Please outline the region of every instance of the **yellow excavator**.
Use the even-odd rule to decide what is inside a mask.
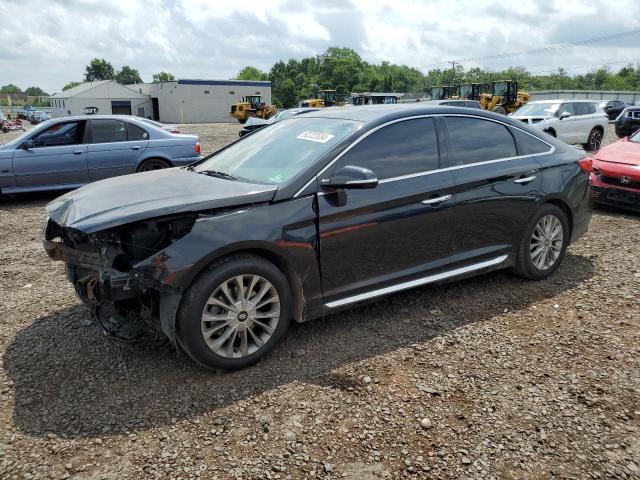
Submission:
[[[492,82],[490,92],[480,93],[480,103],[483,109],[502,114],[506,114],[511,113],[519,108],[530,100],[530,96],[528,92],[518,90],[518,82],[507,80]]]
[[[479,100],[482,92],[482,84],[478,83],[466,83],[460,85],[460,94],[459,98],[469,100]]]
[[[251,95],[247,96],[243,96],[242,101],[231,106],[230,114],[242,124],[243,124],[247,121],[249,117],[255,117],[265,119],[265,120],[277,113],[277,107],[274,105],[267,105],[262,102],[261,95]]]
[[[340,102],[337,98],[337,93],[335,89],[324,89],[317,92],[316,98],[311,98],[300,101],[299,107],[321,108],[339,105],[344,105],[344,102]]]

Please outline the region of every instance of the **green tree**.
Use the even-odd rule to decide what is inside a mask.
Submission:
[[[105,80],[114,80],[116,77],[116,73],[114,68],[111,63],[104,59],[94,58],[85,68],[85,80],[89,82]]]
[[[298,97],[295,84],[291,79],[286,79],[283,83],[281,91],[278,97],[282,104],[284,108],[290,108],[296,106]]]
[[[117,72],[115,78],[118,83],[125,85],[129,85],[143,82],[139,74],[138,70],[125,65]]]
[[[82,84],[83,82],[76,81],[72,81],[68,83],[61,89],[64,91],[68,90]]]
[[[250,66],[246,66],[241,70],[235,78],[237,80],[251,80],[264,81],[268,80],[268,74],[262,71],[255,67]]]
[[[40,87],[33,86],[27,88],[24,93],[28,96],[48,96],[49,94],[42,90]]]
[[[19,94],[23,93],[21,89],[17,86],[13,84],[7,84],[9,85],[2,86],[0,89],[0,94]]]
[[[162,71],[155,74],[153,74],[153,83],[169,82],[174,81],[176,80],[174,76],[170,73],[163,71]]]

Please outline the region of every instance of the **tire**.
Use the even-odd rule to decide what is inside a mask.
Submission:
[[[185,292],[178,314],[177,325],[177,338],[184,351],[195,361],[207,369],[218,370],[236,370],[255,364],[272,350],[280,342],[287,330],[291,319],[291,290],[285,276],[276,266],[260,257],[252,255],[236,255],[215,262],[204,271]],[[258,300],[256,309],[248,300],[255,299],[264,288],[265,292]],[[242,278],[243,296],[239,295],[238,278]],[[261,303],[273,300],[260,308]],[[235,308],[230,307],[237,301]],[[242,301],[244,294],[248,298]],[[238,303],[245,303],[240,308]]]
[[[570,239],[571,234],[568,220],[564,211],[560,208],[551,204],[544,204],[533,217],[526,229],[517,252],[517,258],[514,273],[521,277],[533,280],[541,280],[550,276],[558,267],[561,263]],[[541,231],[554,231],[559,225],[561,238],[551,236],[547,239],[544,235],[540,235]],[[536,245],[542,246],[542,253],[536,257]],[[545,252],[551,250],[550,256],[545,258]],[[547,224],[554,228],[546,229]],[[543,222],[552,222],[546,224]]]
[[[599,149],[602,143],[603,135],[602,131],[598,128],[593,128],[590,133],[588,138],[587,143],[583,144],[584,151],[594,151]]]
[[[152,158],[153,159],[148,159],[142,162],[137,168],[136,172],[144,172],[158,170],[168,168],[171,166],[165,160]]]
[[[504,115],[506,115],[506,111],[505,108],[499,105],[493,108],[493,112]]]

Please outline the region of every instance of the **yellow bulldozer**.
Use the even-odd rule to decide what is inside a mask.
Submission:
[[[243,96],[242,101],[231,106],[230,114],[242,124],[243,124],[247,121],[249,117],[255,117],[265,119],[265,120],[277,113],[277,107],[274,105],[267,105],[262,102],[261,95],[251,95],[247,96]]]
[[[321,108],[334,106],[339,105],[344,105],[344,102],[339,101],[337,97],[337,93],[335,89],[322,89],[324,90],[319,90],[315,98],[311,98],[300,101],[299,107]]]
[[[502,114],[506,114],[511,113],[519,108],[530,100],[530,96],[527,92],[518,90],[518,82],[507,80],[495,81],[490,84],[490,92],[486,91],[480,94],[480,103],[483,109]]]

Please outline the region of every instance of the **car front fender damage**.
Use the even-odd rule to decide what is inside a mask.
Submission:
[[[196,215],[183,215],[178,217],[149,220],[87,235],[76,230],[64,228],[47,219],[44,229],[44,249],[51,259],[65,262],[67,275],[80,299],[89,307],[93,316],[106,334],[123,341],[160,340],[165,337],[176,346],[175,319],[182,294],[182,289],[159,281],[139,271],[135,267],[139,262],[155,254],[188,234],[194,224]]]

